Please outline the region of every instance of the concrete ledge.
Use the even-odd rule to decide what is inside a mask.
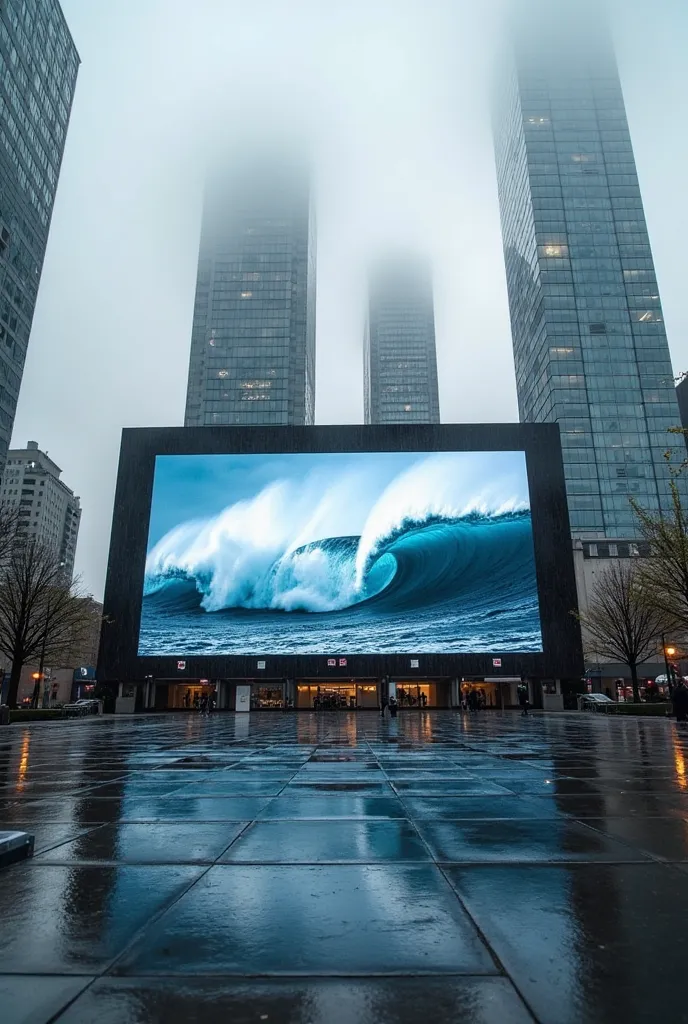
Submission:
[[[0,831],[0,867],[5,867],[16,862],[33,856],[34,846],[34,836],[24,832],[18,832]]]

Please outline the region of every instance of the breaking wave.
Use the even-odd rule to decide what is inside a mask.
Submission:
[[[147,556],[144,605],[160,614],[184,612],[219,613],[235,609],[319,615],[347,610],[363,615],[425,608],[455,602],[470,593],[472,601],[512,605],[533,592],[534,564],[530,511],[526,494],[508,478],[499,477],[486,484],[449,475],[446,455],[431,455],[395,479],[371,507],[359,534],[328,535],[328,527],[336,518],[335,502],[327,490],[315,501],[307,480],[299,487],[289,481],[272,482],[253,498],[233,503],[212,519],[190,521],[174,528],[157,543]]]

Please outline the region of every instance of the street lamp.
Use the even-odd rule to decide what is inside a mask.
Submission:
[[[675,646],[667,645],[666,643],[664,635],[661,635],[665,666],[666,677],[669,689],[670,697],[672,693],[674,683],[673,670],[673,666],[670,665],[669,659],[675,656],[677,652]]]
[[[38,708],[38,701],[40,690],[40,681],[43,675],[42,670],[38,672],[33,672],[31,677],[34,681],[34,687],[31,702],[31,707]]]

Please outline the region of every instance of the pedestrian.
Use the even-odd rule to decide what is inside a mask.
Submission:
[[[191,692],[188,688],[185,694],[183,701],[185,709],[190,709],[191,703]]]
[[[528,690],[526,685],[522,684],[518,688],[518,699],[521,710],[521,714],[526,717],[528,716],[529,708]]]
[[[688,719],[688,688],[681,678],[678,683],[674,688],[672,696],[673,708],[677,723],[677,725],[685,725]]]
[[[469,692],[467,700],[469,711],[474,712],[478,710],[478,697],[477,693],[473,688]]]
[[[215,696],[213,691],[208,695],[207,706],[207,715],[210,716],[214,712],[215,708]]]
[[[384,718],[385,716],[385,711],[389,703],[387,697],[383,695],[381,698],[381,707],[380,716]]]
[[[395,695],[391,695],[389,698],[389,704],[390,714],[392,718],[396,718],[398,709],[398,704],[397,699]]]
[[[207,712],[208,698],[206,694],[203,694],[200,699],[199,710],[201,715],[205,715]]]

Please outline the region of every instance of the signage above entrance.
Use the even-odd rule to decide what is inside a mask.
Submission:
[[[177,661],[177,670],[180,671],[184,671],[186,668],[186,661],[182,660],[178,660],[180,661]]]
[[[410,667],[413,668],[419,668],[419,659],[410,659]]]
[[[345,658],[339,658],[339,667],[343,667],[347,666],[347,659]]]
[[[264,670],[266,667],[266,663],[264,660],[261,660],[257,661],[257,669],[260,670]]]
[[[327,666],[330,667],[336,667],[338,661],[334,658],[329,658],[327,661]]]
[[[502,659],[500,658],[493,658],[492,661],[493,667],[497,668],[501,668],[502,666]]]

